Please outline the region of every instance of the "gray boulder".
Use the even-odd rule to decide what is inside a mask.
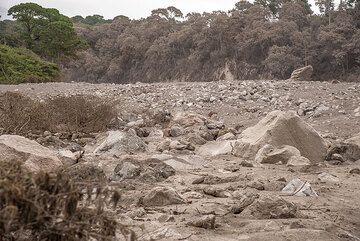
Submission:
[[[258,219],[283,219],[292,218],[296,217],[297,209],[296,205],[283,199],[278,197],[268,196],[262,196],[255,200],[252,204],[245,208],[245,209],[240,216],[253,218]]]
[[[285,112],[281,111],[274,111],[270,113],[257,124],[255,126],[248,128],[242,132],[238,140],[235,144],[232,153],[237,156],[247,159],[253,159],[260,148],[267,144],[271,145],[277,148],[285,145],[292,146],[298,149],[301,155],[309,159],[313,163],[323,161],[325,158],[327,150],[327,146],[325,141],[312,127],[307,124],[293,111],[289,111]]]
[[[98,136],[94,142],[85,146],[86,153],[90,153],[98,155],[106,154],[113,155],[120,155],[128,153],[132,153],[143,152],[147,150],[147,146],[140,137],[131,134],[126,132],[118,131],[108,131]]]
[[[15,135],[2,135],[0,138],[0,161],[20,161],[26,169],[32,172],[38,172],[42,171],[47,172],[51,172],[56,170],[63,165],[61,161],[57,156],[56,152],[49,149],[50,148],[45,147],[34,141],[21,136]]]

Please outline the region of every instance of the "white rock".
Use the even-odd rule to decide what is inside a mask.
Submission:
[[[318,196],[316,192],[314,191],[309,182],[304,182],[299,179],[293,179],[282,189],[282,193],[287,194],[291,196]]]

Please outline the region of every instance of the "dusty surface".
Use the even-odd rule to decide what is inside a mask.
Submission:
[[[274,110],[297,110],[302,109],[310,112],[304,118],[317,130],[323,133],[330,133],[338,137],[347,137],[360,132],[360,117],[353,111],[360,107],[360,84],[356,83],[304,82],[274,81],[242,81],[240,82],[178,83],[137,84],[131,85],[72,83],[25,84],[13,86],[1,85],[0,92],[7,91],[19,91],[33,97],[44,98],[50,96],[77,94],[88,95],[92,94],[115,100],[125,111],[140,112],[152,108],[164,107],[171,111],[182,110],[187,110],[206,115],[210,113],[216,113],[228,125],[242,125],[246,127],[254,124],[268,112]],[[309,111],[324,106],[326,110],[320,110],[318,114]]]
[[[176,174],[168,178],[151,183],[135,179],[125,180],[112,180],[111,184],[122,188],[122,206],[117,210],[111,210],[119,221],[132,227],[140,240],[313,240],[360,240],[360,174],[350,174],[351,169],[360,167],[359,161],[337,165],[331,165],[326,162],[304,169],[275,164],[261,164],[248,160],[254,166],[241,164],[243,160],[230,154],[221,156],[209,157],[195,155],[198,145],[194,151],[182,152],[171,150],[163,153],[179,158],[194,157],[198,165],[175,168]],[[115,85],[110,84],[62,83],[38,84],[29,84],[14,86],[0,86],[0,91],[19,91],[31,97],[44,99],[59,95],[96,95],[115,102],[121,114],[131,113],[141,120],[142,114],[151,109],[164,108],[173,113],[180,111],[190,111],[222,121],[227,128],[236,128],[239,133],[244,129],[256,123],[269,112],[275,110],[295,110],[305,121],[316,129],[329,143],[346,139],[360,132],[360,84],[344,83],[265,81],[245,81],[236,82]],[[254,193],[260,197],[267,196],[281,198],[294,204],[297,209],[296,216],[277,218],[261,218],[244,215],[245,211],[237,214],[231,211],[233,206],[239,203],[236,192],[245,193]],[[141,205],[141,200],[153,187],[170,187],[183,197],[185,203],[154,207]],[[319,197],[300,197],[293,195],[284,195],[280,190],[294,178],[308,181]],[[214,214],[215,226],[194,227],[188,222]],[[147,160],[150,156],[161,153],[153,149],[146,153],[134,155],[134,159]],[[320,181],[318,175],[325,172],[338,178],[334,181]],[[205,182],[193,181],[203,177],[209,182]],[[152,140],[146,137],[144,142],[152,144]],[[118,240],[123,240],[119,234]]]

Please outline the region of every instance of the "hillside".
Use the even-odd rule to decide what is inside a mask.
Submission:
[[[41,59],[41,58],[31,51],[27,49],[21,48],[15,48],[4,45],[0,45],[0,84],[15,84],[27,82],[45,82],[54,81],[60,77],[60,71],[58,67],[54,64]]]
[[[326,11],[320,15],[312,13],[305,1],[297,1],[280,4],[273,9],[262,6],[266,1],[259,3],[240,2],[228,12],[217,11],[210,13],[194,13],[183,16],[180,10],[173,7],[154,10],[149,17],[138,20],[132,20],[123,16],[115,18],[109,23],[99,22],[93,25],[76,24],[77,33],[89,43],[89,49],[81,54],[81,58],[65,64],[64,74],[67,80],[84,81],[99,83],[103,82],[122,83],[149,82],[229,80],[266,79],[287,79],[294,69],[311,64],[314,69],[313,80],[324,80],[359,81],[360,64],[358,58],[360,51],[360,35],[359,4],[342,9],[331,10],[331,15]]]

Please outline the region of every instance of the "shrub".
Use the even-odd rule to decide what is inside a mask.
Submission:
[[[16,84],[28,82],[48,82],[57,80],[60,76],[60,72],[58,66],[52,63],[43,60],[33,52],[27,49],[21,48],[14,48],[4,45],[0,45],[0,84]]]
[[[87,133],[105,131],[116,117],[114,109],[111,103],[107,102],[93,96],[80,96],[58,97],[44,101],[34,100],[15,92],[6,92],[0,96],[0,127],[3,127],[5,133],[17,134],[28,133],[29,131],[36,132],[42,132],[46,130],[54,132],[83,132]]]

